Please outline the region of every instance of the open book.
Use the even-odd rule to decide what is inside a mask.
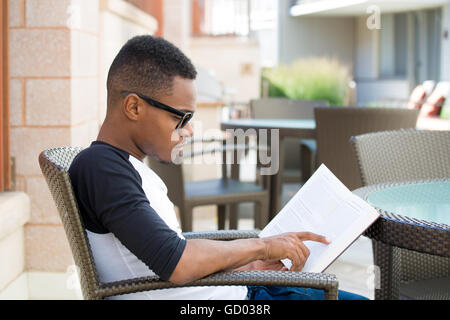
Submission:
[[[356,240],[380,215],[373,207],[359,197],[353,194],[323,163],[296,194],[260,233],[259,237],[265,237],[287,232],[312,232],[324,236],[332,242],[328,245],[312,241],[304,241],[305,246],[310,250],[310,255],[301,271],[308,272],[322,272]],[[291,268],[291,262],[288,258],[282,261],[286,267]]]

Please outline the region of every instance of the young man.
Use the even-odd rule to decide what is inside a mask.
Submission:
[[[240,269],[261,269],[286,270],[279,261],[287,257],[293,261],[292,271],[301,271],[309,253],[303,242],[307,240],[328,243],[322,236],[310,233],[289,233],[262,239],[250,239],[230,241],[196,240],[185,240],[182,236],[173,205],[167,197],[167,188],[159,177],[141,161],[147,156],[153,157],[163,162],[171,162],[171,153],[180,149],[185,139],[193,134],[189,121],[195,112],[196,96],[194,81],[197,72],[189,59],[177,48],[165,40],[151,36],[138,36],[128,41],[120,51],[110,67],[107,83],[107,114],[96,141],[75,158],[69,170],[70,177],[86,229],[101,282],[108,282],[157,274],[160,278],[178,284],[195,280],[221,270]],[[240,299],[274,296],[302,298],[317,298],[320,293],[296,288],[272,288],[236,286],[191,287],[160,290],[124,295],[114,298],[123,299]]]

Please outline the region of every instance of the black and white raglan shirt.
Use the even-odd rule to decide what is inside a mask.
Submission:
[[[90,147],[82,151],[75,157],[69,170],[69,174],[82,217],[94,258],[98,274],[101,282],[110,282],[139,277],[151,276],[157,274],[162,280],[168,280],[182,255],[186,242],[182,235],[173,204],[167,196],[167,188],[157,174],[141,161],[122,150],[103,142],[95,141]],[[246,299],[247,290],[246,286],[218,286],[214,287],[188,287],[149,291],[111,297],[116,299]]]

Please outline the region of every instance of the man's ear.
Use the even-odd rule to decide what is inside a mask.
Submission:
[[[122,106],[122,110],[125,116],[129,119],[134,121],[137,120],[141,112],[143,106],[141,101],[140,100],[136,95],[132,94],[129,94],[123,101]]]

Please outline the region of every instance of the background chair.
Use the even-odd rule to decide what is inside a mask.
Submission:
[[[429,96],[432,92],[434,89],[436,85],[436,81],[432,80],[425,80],[422,84],[423,87],[426,93],[426,96]]]
[[[46,180],[61,218],[74,260],[79,269],[79,275],[82,292],[84,299],[103,299],[110,296],[152,290],[188,286],[240,285],[279,285],[315,288],[324,290],[327,299],[337,299],[338,281],[334,275],[318,273],[258,271],[221,272],[180,286],[161,280],[157,277],[138,278],[108,283],[100,283],[90,246],[70,181],[68,170],[75,156],[80,152],[82,148],[64,147],[45,150],[39,156],[39,161],[42,172]],[[219,240],[228,240],[257,237],[259,231],[246,231],[228,230],[226,231],[183,233],[186,239],[201,238]]]
[[[347,107],[329,107],[327,108],[315,108],[317,152],[317,166],[323,163],[351,190],[355,189],[362,186],[362,184],[354,152],[350,143],[350,137],[364,133],[405,128],[415,128],[419,111],[415,109],[379,108]]]
[[[431,80],[426,80],[421,84],[417,85],[412,92],[409,98],[407,105],[408,108],[413,109],[420,109],[425,102],[427,97],[429,97],[433,90],[435,86],[435,81]]]
[[[412,92],[409,98],[408,104],[407,105],[409,109],[420,109],[425,101],[425,99],[427,95],[426,91],[422,84],[421,84],[417,86],[416,86]]]
[[[412,180],[450,178],[450,131],[404,130],[380,132],[361,135],[351,138],[358,162],[362,182],[364,186],[388,182],[396,182]],[[423,288],[427,288],[429,292],[445,292],[442,299],[450,299],[450,259],[389,246],[373,240],[374,256],[375,264],[388,271],[391,284],[376,291],[376,299],[397,299],[402,298],[404,292],[417,292],[416,296],[408,294],[408,298],[427,299]],[[435,278],[445,278],[437,282]]]
[[[300,100],[284,98],[264,98],[260,99],[255,99],[250,101],[250,109],[252,118],[259,119],[314,119],[314,107],[321,107],[329,105],[328,101],[322,100]],[[308,165],[311,160],[307,157],[315,156],[315,145],[314,141],[309,141],[304,144],[302,148],[305,159],[301,158],[300,140],[293,138],[286,138],[284,145],[285,153],[284,169],[282,175],[282,183],[292,183],[304,181],[303,173],[300,165],[306,161]]]
[[[450,81],[442,81],[437,84],[436,87],[431,94],[426,100],[422,106],[420,110],[420,116],[427,117],[440,116],[443,106],[448,98],[450,100]]]
[[[263,184],[259,185],[251,182],[243,182],[236,178],[229,177],[226,165],[226,151],[234,151],[233,147],[228,149],[225,146],[219,149],[208,150],[205,152],[221,152],[223,161],[222,170],[222,177],[218,179],[211,179],[199,181],[184,181],[183,169],[183,165],[171,164],[164,164],[149,157],[146,160],[149,166],[164,182],[168,189],[168,198],[178,207],[180,217],[182,230],[186,232],[192,231],[193,219],[193,208],[198,206],[211,205],[217,205],[218,209],[218,229],[224,229],[227,206],[230,212],[230,229],[236,229],[238,221],[237,216],[237,204],[245,202],[251,202],[255,203],[254,216],[256,228],[261,229],[268,223],[269,216],[269,185],[270,181],[266,175]],[[188,158],[195,155],[188,154],[184,158]]]

